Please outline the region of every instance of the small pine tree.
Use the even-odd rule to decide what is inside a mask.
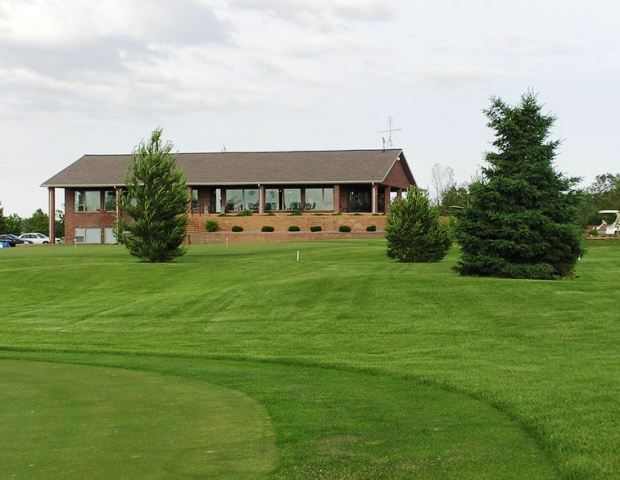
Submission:
[[[410,186],[404,198],[394,202],[387,220],[386,231],[386,236],[388,243],[387,253],[389,257],[394,258],[401,262],[437,262],[446,256],[451,244],[447,226],[439,224],[437,208],[431,205],[427,195],[423,190]]]
[[[185,174],[177,168],[175,156],[171,152],[173,146],[170,142],[162,143],[162,130],[159,128],[153,131],[148,142],[142,141],[135,150],[133,160],[128,169],[126,180],[127,191],[121,200],[122,210],[130,216],[133,221],[125,222],[122,218],[117,221],[116,234],[118,241],[126,246],[131,254],[149,262],[167,262],[186,253],[181,246],[185,236],[188,219],[187,211],[189,199]]]
[[[492,105],[485,113],[489,120],[488,126],[495,131],[494,151],[486,154],[487,167],[483,169],[484,179],[472,185],[469,203],[460,216],[456,229],[456,235],[462,251],[462,258],[457,268],[462,274],[519,278],[549,279],[570,275],[578,258],[583,254],[579,231],[574,225],[578,198],[573,189],[577,179],[566,178],[555,170],[553,164],[559,142],[548,140],[555,118],[544,114],[535,94],[529,93],[522,97],[520,105],[513,107],[496,98],[492,99]]]
[[[29,232],[35,232],[44,234],[49,236],[49,217],[43,210],[39,208],[33,214],[30,218],[25,219],[24,224],[24,228]]]

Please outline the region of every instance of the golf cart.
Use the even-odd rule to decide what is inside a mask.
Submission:
[[[614,222],[610,224],[604,221],[598,229],[607,235],[620,234],[620,210],[602,210],[597,213],[602,214],[615,215],[616,217]]]

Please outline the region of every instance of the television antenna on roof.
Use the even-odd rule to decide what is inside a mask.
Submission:
[[[389,116],[388,119],[388,129],[386,130],[379,131],[376,133],[384,134],[388,133],[388,137],[387,142],[385,138],[386,137],[382,137],[383,143],[383,148],[394,148],[392,136],[393,132],[403,131],[401,128],[394,128],[393,123],[393,117]]]

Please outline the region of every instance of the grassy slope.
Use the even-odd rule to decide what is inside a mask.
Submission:
[[[399,265],[386,260],[382,241],[302,244],[302,263],[293,262],[296,245],[231,246],[229,252],[218,246],[193,246],[189,255],[173,265],[145,265],[134,262],[119,248],[13,249],[0,264],[3,277],[11,279],[0,294],[0,344],[12,348],[143,352],[298,361],[370,369],[444,386],[487,401],[520,421],[554,458],[568,478],[607,478],[618,476],[619,414],[619,334],[617,295],[620,277],[612,274],[620,268],[620,245],[614,242],[594,243],[578,270],[578,279],[556,282],[537,282],[457,277],[451,270],[457,255],[438,265]]]

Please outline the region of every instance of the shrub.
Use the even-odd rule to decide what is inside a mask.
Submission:
[[[276,214],[272,212],[269,212],[268,214],[267,212],[267,216],[276,216]]]
[[[302,214],[303,213],[299,210],[294,210],[288,215],[293,216],[301,216]]]
[[[261,227],[261,232],[274,232],[275,228],[273,226],[269,225],[265,225]]]
[[[360,216],[361,214],[358,212],[356,212],[352,215],[356,216]]]
[[[311,226],[310,229],[311,232],[318,232],[322,231],[322,227],[320,226]]]
[[[376,232],[377,228],[376,225],[368,225],[366,229],[367,232]]]
[[[237,217],[242,217],[251,216],[253,215],[252,211],[248,210],[244,210],[236,214]]]
[[[291,232],[298,232],[302,229],[298,226],[296,225],[292,225],[288,227],[288,231]]]
[[[451,243],[447,226],[439,223],[437,209],[431,205],[425,192],[415,187],[411,187],[404,198],[394,202],[387,220],[386,231],[386,237],[388,241],[388,256],[402,262],[433,262],[441,260],[447,253]]]
[[[234,225],[231,230],[233,231],[231,232],[243,232],[244,230],[244,228],[242,226]]]
[[[597,229],[593,229],[589,231],[589,235],[592,236],[597,236],[599,235],[599,231]]]
[[[345,233],[350,232],[351,232],[351,227],[347,225],[343,225],[339,226],[339,232]]]
[[[217,232],[219,229],[219,223],[215,220],[207,220],[204,225],[206,230],[209,232]]]

